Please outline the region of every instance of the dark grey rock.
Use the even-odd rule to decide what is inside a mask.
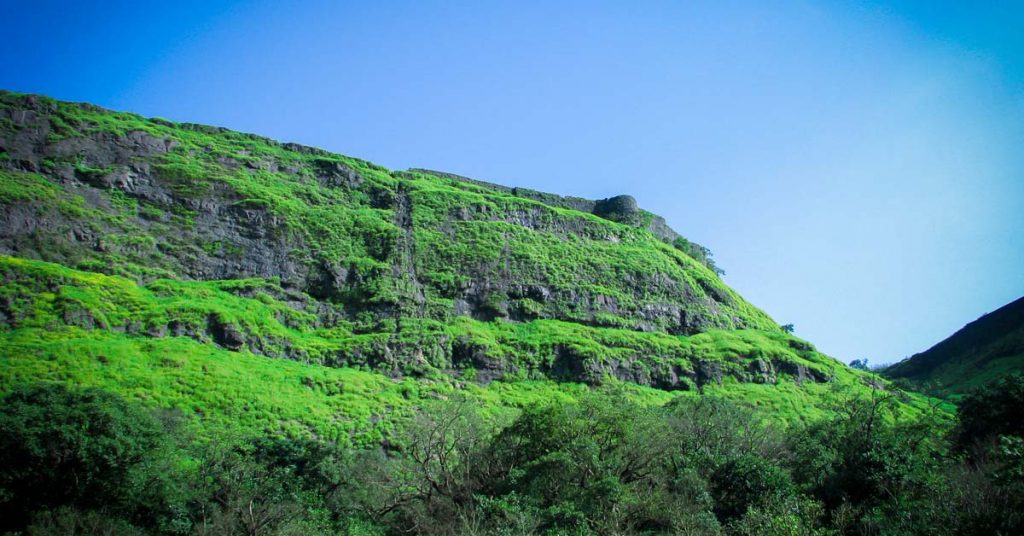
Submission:
[[[228,322],[215,315],[211,315],[208,319],[208,331],[214,342],[218,345],[230,350],[237,351],[241,349],[246,344],[246,339],[243,333],[234,323]]]
[[[597,201],[593,210],[594,214],[603,218],[619,222],[633,222],[640,213],[639,207],[636,199],[628,195],[621,195]]]

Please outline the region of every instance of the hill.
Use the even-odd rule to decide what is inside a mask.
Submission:
[[[872,372],[851,369],[780,328],[775,321],[724,284],[708,250],[686,239],[627,195],[594,201],[508,187],[425,169],[394,171],[357,159],[219,128],[154,119],[30,95],[0,94],[0,534],[218,534],[387,535],[410,534],[952,534],[1021,532],[1019,481],[962,458],[947,438],[954,421],[949,405],[898,389]],[[992,395],[995,419],[980,419],[955,445],[993,444],[1020,397],[1013,386]],[[1018,451],[1004,448],[988,458],[1018,464]]]
[[[906,379],[917,385],[944,395],[962,395],[970,390],[1012,373],[1024,371],[1024,298],[1020,298],[968,324],[949,337],[929,349],[888,367],[882,371],[885,376],[896,379]]]
[[[782,420],[818,415],[835,386],[865,392],[881,384],[875,376],[852,370],[778,328],[778,324],[723,283],[707,249],[685,239],[627,195],[594,201],[501,186],[429,170],[391,171],[362,160],[220,128],[154,119],[30,95],[1,93],[0,102],[0,272],[3,278],[0,314],[3,390],[40,379],[103,386],[158,405],[179,407],[206,418],[298,433],[380,435],[389,412],[415,403],[416,396],[442,396],[453,391],[481,393],[500,405],[523,400],[512,392],[543,390],[560,393],[574,384],[626,383],[653,399],[710,391],[776,409]],[[247,386],[254,407],[238,408],[236,386],[211,380],[219,375]],[[260,396],[297,389],[293,410]],[[326,407],[359,413],[358,426],[328,417]]]

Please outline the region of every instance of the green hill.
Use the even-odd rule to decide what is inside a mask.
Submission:
[[[214,127],[152,119],[30,95],[2,93],[0,99],[0,269],[4,281],[0,294],[0,388],[44,380],[102,386],[158,406],[185,409],[203,422],[333,437],[379,438],[391,415],[419,399],[466,392],[502,407],[607,383],[626,383],[639,398],[660,402],[677,395],[712,392],[769,408],[783,421],[819,415],[836,386],[864,393],[880,384],[876,376],[852,370],[779,329],[778,324],[723,283],[707,249],[686,240],[627,196],[595,201],[496,185],[428,170],[392,171],[354,158]]]
[[[888,377],[908,380],[916,385],[946,395],[962,395],[972,389],[1013,373],[1024,372],[1024,298],[1020,298],[970,323],[949,337],[929,349],[888,367],[881,372]]]
[[[392,171],[358,159],[213,127],[151,119],[30,95],[0,94],[0,534],[212,535],[691,534],[1019,534],[1021,442],[1012,411],[1022,398],[1019,378],[974,401],[991,411],[954,418],[951,404],[902,390],[874,373],[852,369],[791,334],[723,283],[709,250],[684,238],[626,194],[601,200],[564,197],[427,170]]]

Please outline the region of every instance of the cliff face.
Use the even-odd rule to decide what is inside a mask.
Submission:
[[[832,363],[805,343],[782,334],[773,320],[723,284],[705,249],[685,240],[628,196],[593,201],[495,185],[423,169],[393,172],[370,163],[307,147],[201,125],[179,124],[34,96],[0,93],[0,254],[4,255],[0,324],[9,329],[50,326],[119,330],[148,337],[187,336],[230,349],[331,364],[366,365],[398,373],[474,369],[478,378],[547,376],[595,382],[608,375],[668,388],[685,388],[731,375],[745,381],[776,381],[776,374],[815,380],[827,379]],[[128,293],[98,294],[96,280],[91,274],[108,274],[103,284],[136,289]]]
[[[892,378],[906,379],[921,386],[935,389],[940,394],[964,394],[971,389],[1008,374],[1024,372],[1024,298],[1020,298],[970,323],[946,339],[927,350],[884,369],[883,374]]]

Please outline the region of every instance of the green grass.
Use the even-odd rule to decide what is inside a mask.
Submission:
[[[143,338],[97,330],[23,328],[0,334],[0,391],[7,392],[20,385],[45,382],[106,389],[155,408],[180,410],[201,434],[242,433],[322,438],[346,445],[367,445],[377,443],[416,407],[434,400],[464,397],[474,401],[490,415],[501,419],[528,405],[554,400],[573,401],[589,389],[577,383],[556,383],[549,380],[497,382],[482,386],[445,376],[437,379],[395,379],[373,372],[348,368],[336,368],[257,356],[247,352],[231,352],[183,337]],[[840,397],[831,386],[807,383],[764,385],[729,382],[707,388],[705,395],[723,397],[763,409],[781,424],[811,421],[826,415]],[[660,405],[677,396],[701,396],[693,392],[670,392],[617,382],[633,399],[645,404]],[[901,406],[903,413],[916,414],[925,410],[929,402],[920,396],[908,396]]]
[[[410,379],[398,380],[376,373],[349,368],[334,368],[268,358],[245,352],[230,352],[183,337],[142,338],[96,330],[23,328],[0,334],[0,391],[7,392],[20,385],[53,381],[78,387],[100,387],[154,407],[178,410],[208,434],[235,432],[321,438],[344,444],[366,445],[376,443],[415,406],[434,400],[462,396],[477,400],[496,416],[536,402],[559,399],[573,400],[588,388],[578,384],[559,384],[549,381],[495,383],[486,388],[448,378],[438,381]],[[672,398],[672,394],[638,386],[628,386],[629,392],[640,401],[659,405]]]
[[[38,174],[0,170],[0,202],[9,203],[26,201],[41,202],[49,201],[58,197],[60,190],[43,176]]]
[[[294,435],[311,434],[336,439],[344,435],[370,442],[388,429],[371,423],[388,409],[408,407],[413,399],[449,396],[455,389],[496,407],[515,407],[552,397],[570,398],[586,388],[578,384],[551,382],[539,372],[552,363],[556,347],[570,347],[577,358],[597,364],[635,359],[652,369],[665,364],[690,369],[699,361],[719,361],[727,375],[722,385],[708,384],[704,392],[769,408],[785,423],[816,417],[826,411],[829,387],[809,382],[798,384],[781,374],[778,384],[758,385],[733,381],[728,372],[742,373],[750,359],[791,361],[835,378],[832,383],[866,393],[865,373],[849,369],[781,332],[715,330],[688,337],[584,326],[550,319],[526,323],[482,322],[463,317],[449,323],[424,321],[410,324],[401,332],[398,348],[422,348],[421,342],[460,339],[485,348],[487,355],[522,368],[518,381],[495,382],[485,387],[444,373],[452,363],[438,362],[405,371],[415,376],[398,381],[368,370],[322,366],[359,348],[368,349],[391,336],[378,333],[357,334],[343,327],[319,328],[314,314],[293,308],[274,297],[283,291],[274,281],[257,279],[197,282],[157,280],[143,286],[125,278],[81,271],[39,261],[0,256],[0,272],[5,282],[1,292],[14,329],[6,332],[0,350],[5,359],[2,375],[5,388],[36,381],[61,381],[107,388],[161,407],[176,407],[190,414],[207,416],[214,427],[236,422],[243,428]],[[204,330],[211,315],[263,341],[266,353],[289,346],[305,357],[302,362],[224,350],[212,344]],[[657,404],[676,396],[699,396],[694,392],[669,392],[633,386],[635,397]],[[172,323],[194,326],[194,340],[157,329]],[[923,398],[907,398],[907,411],[921,406]],[[77,321],[88,329],[67,325]],[[258,396],[251,406],[245,399]],[[604,383],[620,384],[606,377]]]

